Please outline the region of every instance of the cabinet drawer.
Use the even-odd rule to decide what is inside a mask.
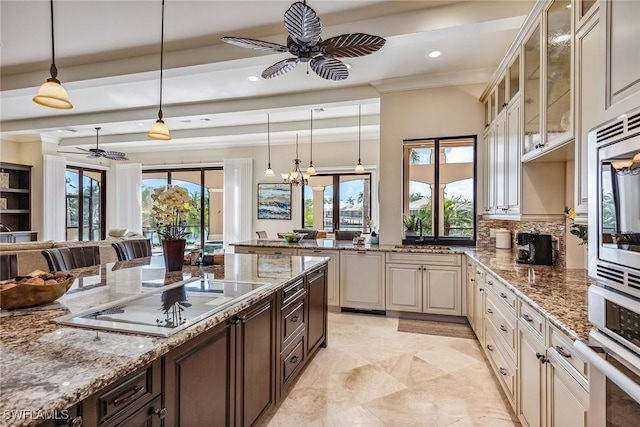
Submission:
[[[494,277],[490,275],[486,275],[486,288],[492,292],[502,300],[505,305],[511,312],[515,313],[517,304],[517,298],[515,294],[507,286],[500,282]]]
[[[519,303],[519,308],[520,318],[521,324],[527,325],[534,334],[537,339],[544,343],[545,330],[546,324],[546,320],[543,315],[530,306],[526,303],[520,300]]]
[[[281,339],[283,349],[286,345],[296,333],[304,327],[304,318],[305,320],[304,311],[304,298],[299,298],[282,312],[282,328]]]
[[[423,264],[445,265],[460,266],[461,264],[461,256],[457,254],[446,254],[424,253],[407,253],[387,252],[387,262]]]
[[[282,307],[287,305],[294,299],[298,297],[304,293],[304,279],[300,279],[292,283],[284,286],[281,291],[281,295]]]
[[[240,246],[234,246],[234,252],[238,254],[253,254],[276,255],[296,255],[296,249],[286,248],[268,248],[262,247]]]
[[[99,424],[113,417],[124,413],[131,409],[136,408],[156,395],[161,392],[161,367],[160,358],[146,367],[128,376],[95,395],[95,399],[89,398],[90,403],[95,406],[97,422]]]
[[[495,335],[502,337],[506,346],[506,349],[513,360],[515,360],[516,344],[516,331],[515,333],[516,321],[515,316],[507,312],[502,308],[503,304],[497,301],[492,294],[487,294],[485,315],[495,329]]]
[[[581,377],[586,381],[588,377],[588,362],[581,358],[574,350],[572,341],[563,333],[553,325],[549,325],[549,351],[554,350],[559,355],[558,359],[563,360],[574,369],[574,377],[577,373]]]
[[[285,385],[294,375],[303,364],[304,360],[304,334],[302,334],[299,339],[290,347],[290,351],[286,352],[281,356],[282,376],[282,384]]]
[[[495,335],[495,329],[489,324],[485,324],[485,337],[486,341],[485,350],[493,368],[512,406],[515,406],[516,378],[516,373],[515,364],[504,354],[504,350]]]

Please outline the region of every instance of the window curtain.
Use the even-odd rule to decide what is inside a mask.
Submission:
[[[43,155],[43,201],[42,240],[66,241],[66,160],[64,157],[51,155]]]
[[[248,158],[246,159],[225,159],[223,163],[224,171],[224,190],[223,203],[224,207],[223,228],[224,232],[223,239],[225,251],[231,248],[229,244],[251,239],[252,234],[251,230],[252,226],[253,207],[253,199],[254,195],[252,183],[253,160]]]
[[[125,164],[115,164],[115,228],[127,229],[130,232],[136,232],[142,234],[142,195],[141,191],[142,167],[141,163],[129,163]]]

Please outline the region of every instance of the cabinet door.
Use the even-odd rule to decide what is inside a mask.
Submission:
[[[601,3],[601,15],[600,22],[605,23],[604,43],[605,51],[605,104],[606,114],[600,121],[612,119],[640,105],[640,24],[640,1],[620,1],[606,0]]]
[[[482,347],[485,345],[484,328],[485,297],[484,285],[479,279],[476,274],[476,280],[474,288],[474,298],[473,315],[474,323],[472,326],[474,327],[474,331]]]
[[[433,314],[462,315],[461,306],[461,273],[460,268],[450,267],[435,267],[427,266],[423,268],[423,312]]]
[[[264,301],[256,304],[256,306],[238,314],[236,326],[236,355],[235,359],[236,367],[236,426],[248,426],[252,425],[275,404],[275,387],[276,325],[274,296],[271,296]],[[191,425],[195,426],[211,424],[196,423]]]
[[[471,273],[467,270],[466,288],[467,308],[467,318],[471,326],[475,331],[475,323],[476,325],[474,308],[475,304],[475,294],[474,290],[475,284],[475,275]]]
[[[491,126],[485,135],[484,141],[485,147],[484,154],[485,152],[484,188],[485,198],[485,214],[495,213],[496,207],[496,196],[495,192],[496,174],[495,128],[495,126]]]
[[[502,113],[497,119],[495,127],[495,134],[494,138],[495,142],[495,200],[496,198],[495,206],[497,210],[497,213],[504,213],[507,211],[506,192],[506,176],[507,172],[506,157],[507,153],[506,142],[506,114]]]
[[[548,351],[549,361],[547,372],[547,418],[549,427],[564,427],[568,426],[577,427],[587,427],[587,410],[589,402],[589,395],[569,373],[555,357],[551,351]]]
[[[164,425],[185,427],[202,425],[215,426],[228,426],[233,424],[233,413],[231,409],[233,404],[233,362],[234,356],[233,335],[234,331],[230,324],[225,323],[216,327],[191,341],[169,352],[164,358],[164,395],[167,412]]]
[[[307,353],[311,353],[319,346],[324,344],[326,336],[327,326],[327,270],[323,268],[319,271],[310,273],[307,278],[307,298],[308,306],[306,324],[307,322]]]
[[[387,287],[386,309],[393,310],[412,312],[422,312],[422,266],[409,264],[388,264],[386,269]]]
[[[518,356],[518,397],[517,401],[518,413],[518,417],[524,427],[543,427],[546,423],[545,415],[546,373],[546,367],[545,348],[544,344],[531,334],[524,326],[520,324],[518,330],[519,349]]]
[[[509,214],[516,214],[520,212],[520,189],[521,187],[520,182],[521,164],[520,160],[521,144],[521,120],[520,97],[516,97],[510,104],[507,110],[507,114],[506,125],[507,129],[506,148],[506,179],[507,183],[506,187],[506,206]]]
[[[540,31],[540,23],[533,30],[524,45],[523,64],[523,115],[524,119],[523,124],[523,156],[533,152],[540,147],[541,139],[540,104],[541,94],[541,54]]]
[[[385,310],[385,303],[384,258],[384,253],[359,251],[343,251],[341,255],[341,306],[346,307],[362,309],[374,309]]]
[[[340,306],[340,269],[339,262],[340,264],[339,252],[334,250],[305,250],[301,249],[297,251],[299,256],[321,256],[330,258],[327,270],[327,295],[328,305],[333,306]]]

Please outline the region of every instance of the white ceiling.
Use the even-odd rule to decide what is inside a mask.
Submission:
[[[362,104],[363,139],[378,135],[379,92],[461,84],[486,83],[504,55],[533,4],[533,0],[399,1],[308,0],[323,22],[323,39],[353,31],[385,36],[387,43],[377,54],[345,60],[351,64],[349,79],[341,82],[327,81],[306,70],[303,64],[287,74],[269,80],[249,81],[248,76],[259,76],[264,68],[291,55],[263,53],[222,43],[220,36],[248,37],[286,44],[283,14],[293,1],[217,1],[165,0],[165,43],[163,105],[164,117],[174,139],[161,143],[169,149],[199,148],[204,144],[228,145],[265,143],[267,112],[271,115],[273,143],[290,143],[294,133],[308,131],[311,108],[325,109],[314,114],[314,142],[352,136],[357,126],[358,104]],[[49,0],[1,0],[0,5],[0,111],[2,139],[28,141],[36,136],[56,141],[63,146],[85,146],[95,143],[95,126],[102,126],[100,141],[104,148],[138,151],[157,148],[159,142],[147,140],[146,133],[158,115],[161,0],[58,0],[54,1],[56,60],[60,78],[74,105],[74,110],[57,110],[39,106],[31,100],[48,75],[51,58]],[[443,51],[441,57],[433,59],[426,55],[433,50]]]

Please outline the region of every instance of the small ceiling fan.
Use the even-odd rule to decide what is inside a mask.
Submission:
[[[288,34],[286,46],[280,44],[247,38],[235,37],[225,37],[221,39],[227,43],[241,47],[274,52],[288,52],[296,56],[278,62],[263,71],[262,77],[267,79],[281,75],[293,69],[300,62],[307,63],[316,74],[325,79],[337,81],[346,79],[349,74],[348,69],[345,63],[335,58],[355,57],[368,55],[377,51],[384,46],[386,40],[379,36],[375,36],[362,33],[344,34],[323,41],[320,36],[322,29],[322,25],[315,11],[306,5],[306,0],[302,2],[298,1],[291,5],[284,15],[284,21]]]
[[[98,143],[98,134],[101,127],[96,127],[96,148],[86,149],[79,147],[75,147],[82,152],[59,151],[59,153],[76,154],[88,154],[86,158],[104,158],[112,160],[128,160],[125,153],[116,151],[107,151],[99,148]]]

